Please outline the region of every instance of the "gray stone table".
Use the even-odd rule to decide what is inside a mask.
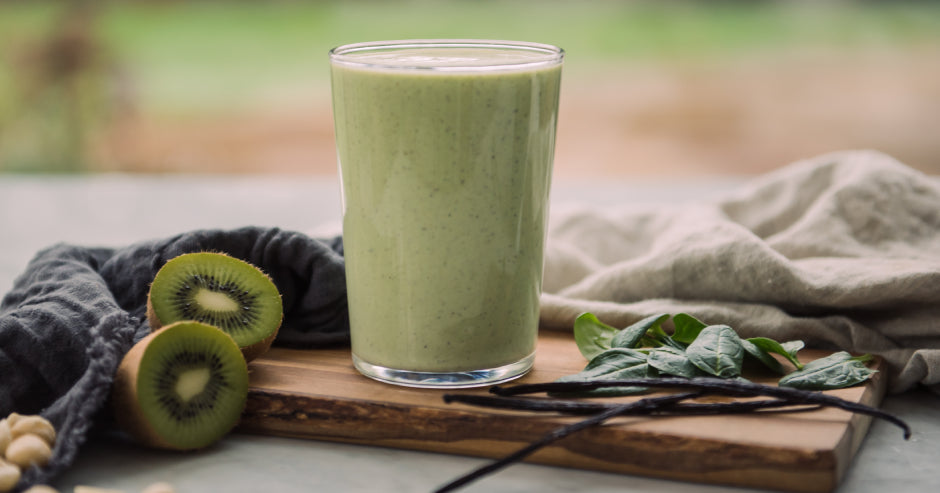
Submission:
[[[331,177],[256,176],[247,177],[100,175],[58,177],[0,175],[0,294],[5,294],[36,250],[57,242],[102,246],[121,246],[137,241],[204,227],[232,228],[245,225],[276,226],[317,235],[338,231],[341,208],[338,179]],[[209,450],[187,455],[150,451],[104,436],[85,445],[76,464],[53,485],[69,493],[75,485],[91,485],[134,492],[159,479],[173,483],[180,493],[220,491],[229,492],[425,492],[487,462],[477,458],[234,433]],[[883,407],[910,422],[915,436],[905,443],[896,427],[876,421],[838,492],[904,493],[940,491],[940,397],[922,390],[888,397]],[[736,492],[753,491],[525,464],[511,467],[465,488],[469,492]],[[651,180],[556,181],[552,194],[554,204],[576,201],[586,203],[654,202],[694,196],[700,198],[731,189],[741,181],[731,177],[674,182]]]

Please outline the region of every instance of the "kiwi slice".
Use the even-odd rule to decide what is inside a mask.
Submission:
[[[222,253],[210,252],[183,254],[170,260],[159,270],[152,283],[149,291],[147,316],[152,330],[158,330],[164,325],[183,320],[193,320],[216,326],[231,336],[242,350],[246,360],[250,361],[267,350],[277,334],[283,315],[281,296],[271,279],[256,267],[246,262]]]
[[[247,364],[234,340],[216,327],[193,321],[185,321],[172,324],[150,334],[133,346],[123,359],[116,373],[112,393],[115,417],[120,427],[141,442],[152,447],[177,450],[189,450],[203,448],[219,440],[237,424],[246,404],[248,384]]]

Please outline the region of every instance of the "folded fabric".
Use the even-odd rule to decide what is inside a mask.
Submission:
[[[541,321],[544,328],[570,330],[578,314],[590,311],[609,324],[622,327],[654,313],[688,313],[708,323],[732,325],[743,337],[765,336],[781,340],[802,339],[810,346],[881,355],[890,367],[889,391],[901,392],[920,384],[940,388],[940,183],[877,152],[857,151],[826,155],[787,166],[762,177],[734,193],[715,200],[686,202],[668,206],[571,207],[554,208],[547,247]]]
[[[200,230],[120,248],[91,248],[60,244],[39,252],[0,303],[0,417],[14,410],[23,414],[42,413],[58,430],[52,461],[45,467],[27,469],[19,488],[47,481],[69,466],[109,395],[113,375],[124,354],[150,331],[145,315],[148,287],[159,268],[169,259],[185,253],[200,251],[219,251],[250,262],[268,273],[281,292],[285,316],[275,344],[297,347],[315,347],[348,341],[348,319],[341,237],[320,241],[298,233],[250,227],[234,230]]]

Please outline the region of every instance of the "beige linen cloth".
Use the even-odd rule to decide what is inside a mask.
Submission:
[[[621,328],[654,313],[688,313],[710,324],[729,324],[743,337],[766,336],[782,341],[802,339],[807,346],[881,355],[889,364],[889,391],[899,393],[921,384],[940,391],[940,182],[874,151],[851,151],[825,155],[798,162],[768,174],[717,200],[688,201],[670,206],[625,205],[601,208],[562,206],[552,211],[547,247],[540,323],[547,329],[571,330],[577,315],[588,310],[610,325]]]

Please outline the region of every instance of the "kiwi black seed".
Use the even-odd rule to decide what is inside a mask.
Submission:
[[[144,444],[157,448],[187,450],[203,448],[219,440],[237,424],[247,400],[248,378],[247,364],[234,340],[216,327],[193,321],[184,321],[171,324],[150,334],[132,347],[122,360],[114,380],[113,393],[114,413],[120,427]]]
[[[148,320],[153,331],[167,324],[183,320],[193,320],[216,326],[231,336],[241,348],[246,360],[250,361],[268,349],[273,341],[281,324],[283,313],[281,297],[272,280],[258,268],[244,261],[222,253],[210,252],[183,254],[170,260],[160,269],[152,282],[148,298]]]

